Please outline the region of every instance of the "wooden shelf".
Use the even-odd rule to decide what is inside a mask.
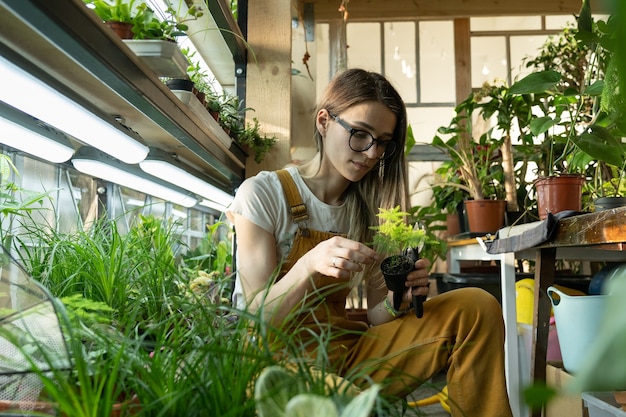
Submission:
[[[170,153],[175,153],[189,165],[212,179],[213,184],[230,193],[244,178],[246,155],[236,143],[227,148],[215,127],[202,120],[166,86],[146,64],[87,8],[81,0],[30,0],[10,1],[0,0],[0,24],[3,28],[0,38],[0,53],[34,74],[61,92],[103,117],[115,116],[140,135],[146,145],[156,147]]]

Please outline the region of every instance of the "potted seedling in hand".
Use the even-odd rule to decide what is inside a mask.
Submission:
[[[407,219],[411,214],[401,211],[399,205],[391,209],[381,208],[377,215],[381,221],[379,225],[371,228],[377,232],[374,236],[373,241],[374,247],[379,251],[389,255],[381,262],[381,270],[387,286],[393,293],[393,306],[395,310],[399,310],[406,289],[405,284],[408,273],[414,270],[414,265],[418,258],[419,252],[426,240],[425,230],[407,223]],[[426,300],[424,296],[413,296],[413,304],[417,318],[423,315],[422,303]]]

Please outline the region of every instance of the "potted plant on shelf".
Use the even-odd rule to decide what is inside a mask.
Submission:
[[[245,150],[250,151],[254,153],[254,159],[256,163],[260,163],[264,158],[266,154],[275,144],[278,138],[274,135],[270,136],[260,132],[260,125],[258,120],[255,116],[252,123],[246,123],[246,127],[238,133],[237,140],[242,146],[243,144]]]
[[[440,187],[455,187],[468,193],[470,199],[465,201],[465,208],[468,219],[469,231],[475,233],[492,233],[504,225],[506,206],[501,146],[504,140],[492,137],[493,127],[476,139],[474,117],[484,117],[481,107],[482,96],[478,94],[472,94],[455,108],[456,113],[449,125],[438,129],[438,133],[442,135],[433,137],[432,145],[440,148],[450,156],[450,164],[443,165],[451,171],[451,176],[458,175],[459,180],[439,183]],[[489,214],[477,213],[477,210],[495,210]],[[444,140],[443,135],[449,136]]]
[[[540,219],[548,214],[567,209],[580,211],[582,207],[582,192],[585,180],[585,173],[591,169],[598,173],[614,172],[618,179],[623,176],[626,151],[621,139],[626,131],[623,121],[623,94],[619,91],[620,74],[612,69],[616,62],[612,58],[616,42],[616,25],[611,16],[607,21],[593,22],[588,2],[584,0],[579,17],[577,28],[567,28],[556,38],[551,39],[542,49],[538,57],[528,63],[537,70],[511,86],[511,92],[529,98],[535,112],[540,113],[530,124],[534,137],[544,137],[541,146],[543,158],[537,160],[540,177],[535,182]],[[571,187],[563,194],[544,188],[562,181]],[[552,197],[559,202],[568,202],[564,205],[549,206],[542,202],[543,197]],[[617,171],[603,169],[608,165],[616,167]],[[596,181],[599,185],[605,181]]]
[[[135,5],[135,0],[83,0],[87,7],[93,10],[100,19],[108,26],[122,39],[132,39],[134,35],[133,28],[137,20],[142,20],[141,10],[137,9]]]

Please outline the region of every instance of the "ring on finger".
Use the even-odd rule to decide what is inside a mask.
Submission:
[[[332,267],[337,268],[338,268],[336,264],[337,258],[338,257],[334,257],[332,261]]]

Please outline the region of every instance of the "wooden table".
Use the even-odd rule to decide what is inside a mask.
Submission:
[[[529,413],[522,401],[520,391],[523,387],[519,362],[515,297],[515,259],[535,259],[535,294],[533,329],[533,340],[531,352],[531,381],[545,381],[546,373],[546,360],[551,304],[546,289],[554,283],[557,259],[600,261],[619,261],[626,262],[626,207],[615,209],[569,217],[559,221],[557,230],[552,238],[538,246],[511,253],[487,254],[482,238],[454,240],[448,241],[448,270],[452,273],[460,271],[460,260],[495,260],[500,261],[502,290],[502,304],[506,330],[506,357],[507,385],[514,415],[519,416],[525,415],[542,416],[540,411]],[[515,234],[530,226],[522,225],[503,229],[501,232]]]

